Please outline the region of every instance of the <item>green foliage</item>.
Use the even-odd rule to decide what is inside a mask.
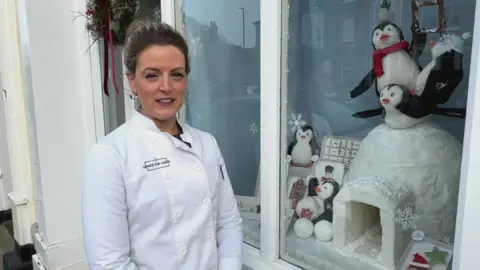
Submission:
[[[124,43],[127,29],[134,19],[136,11],[138,10],[138,4],[137,0],[88,0],[86,6],[86,12],[81,14],[87,18],[86,27],[92,37],[96,40],[102,39],[104,35],[104,31],[106,27],[105,16],[105,2],[108,1],[110,12],[110,29],[112,33],[113,45],[121,45]]]

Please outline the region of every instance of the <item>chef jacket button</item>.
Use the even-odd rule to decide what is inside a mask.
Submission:
[[[205,198],[203,201],[203,203],[206,207],[209,203],[209,202],[208,198]]]
[[[165,173],[165,178],[166,180],[170,180],[171,178],[171,176],[167,173],[166,175]]]
[[[194,169],[198,171],[202,171],[202,166],[198,164],[195,164],[194,167]]]
[[[181,213],[180,212],[176,212],[175,215],[175,223],[178,223],[180,219]]]
[[[208,234],[207,239],[209,241],[213,241],[213,237],[212,234]]]
[[[180,254],[181,256],[185,256],[187,254],[187,250],[185,248],[181,248],[180,250]]]

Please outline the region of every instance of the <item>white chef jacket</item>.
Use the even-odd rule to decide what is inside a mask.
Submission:
[[[153,121],[139,113],[135,113],[133,118],[104,138],[92,148],[88,161],[82,195],[82,208],[84,237],[87,259],[90,269],[97,270],[158,270],[200,270],[207,269],[230,270],[242,270],[242,222],[222,156],[214,137],[207,133],[186,125],[182,125],[183,133],[181,137],[184,142],[158,129]],[[191,143],[190,148],[185,142]]]

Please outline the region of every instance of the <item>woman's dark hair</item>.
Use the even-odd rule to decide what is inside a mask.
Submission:
[[[153,45],[167,46],[169,45],[174,46],[182,52],[185,58],[185,70],[187,74],[190,72],[190,67],[188,55],[188,46],[185,40],[180,33],[167,24],[149,20],[135,20],[128,28],[125,41],[124,54],[124,65],[129,73],[135,73],[138,56],[143,50]]]

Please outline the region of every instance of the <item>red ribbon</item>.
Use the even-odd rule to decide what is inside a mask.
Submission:
[[[119,94],[119,90],[116,83],[115,60],[113,40],[113,36],[110,27],[110,13],[109,0],[104,0],[105,9],[104,33],[103,31],[104,51],[104,79],[103,83],[104,93],[109,97],[108,81],[108,77],[109,70],[108,66],[109,59],[108,55],[109,51],[109,46],[110,48],[111,55],[112,61],[112,76],[113,84],[115,88],[117,96]]]

